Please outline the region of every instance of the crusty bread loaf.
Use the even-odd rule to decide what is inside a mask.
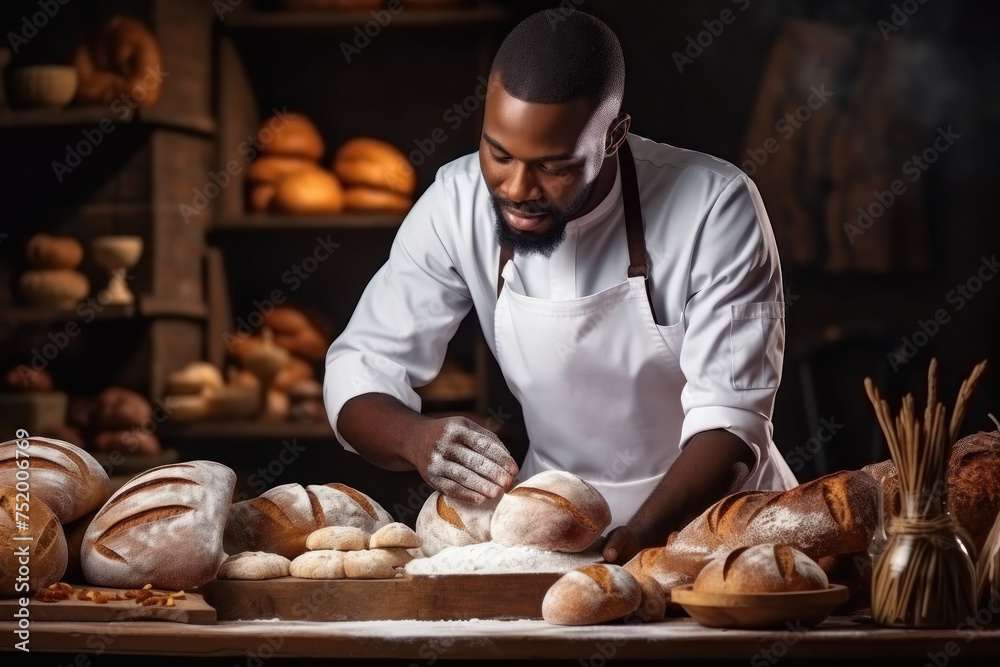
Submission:
[[[416,532],[423,542],[423,551],[427,556],[431,556],[450,546],[463,546],[491,541],[490,526],[493,515],[500,498],[493,499],[487,498],[480,505],[445,496],[436,490],[426,500],[416,520]]]
[[[137,589],[148,583],[158,588],[185,589],[201,586],[214,578],[223,559],[223,531],[236,480],[236,474],[225,465],[209,461],[194,461],[157,467],[135,476],[116,492],[100,510],[87,530],[82,548],[82,566],[87,581],[94,585]]]
[[[566,573],[549,588],[542,602],[542,616],[546,622],[561,625],[579,625],[596,624],[623,617],[640,608],[642,594],[639,584],[631,574],[621,567],[609,564],[594,564],[581,567]]]
[[[276,155],[264,155],[253,161],[247,168],[246,175],[248,181],[254,185],[268,184],[273,186],[284,176],[306,169],[316,169],[317,165],[313,161],[299,157],[292,157]],[[273,198],[273,191],[271,197]]]
[[[366,186],[408,197],[414,193],[416,186],[416,172],[403,153],[389,143],[372,138],[358,137],[343,144],[338,150],[333,163],[333,172],[348,186]]]
[[[54,236],[43,232],[34,236],[27,242],[25,254],[29,266],[34,269],[76,269],[82,261],[83,255],[83,247],[76,238],[68,236]]]
[[[258,138],[264,147],[263,152],[268,155],[282,155],[299,157],[311,160],[317,160],[322,157],[324,150],[324,142],[319,132],[313,123],[304,115],[292,113],[283,113],[279,116],[271,116],[263,121],[258,132]]]
[[[879,487],[872,477],[860,471],[845,471],[830,474],[786,491],[747,491],[727,496],[710,507],[681,531],[671,535],[663,549],[645,549],[625,566],[631,571],[650,575],[658,581],[667,593],[675,586],[692,583],[704,566],[713,559],[736,548],[770,543],[790,545],[815,560],[821,557],[867,550],[876,525],[876,510]]]
[[[86,451],[68,442],[42,437],[28,437],[28,449],[18,449],[16,439],[0,444],[0,485],[15,487],[19,460],[27,460],[30,470],[30,491],[32,498],[44,502],[62,524],[70,522],[100,507],[111,496],[111,483],[103,467]]]
[[[281,577],[289,575],[291,560],[277,554],[262,552],[243,552],[228,557],[221,565],[216,577],[220,579],[245,580],[263,580]]]
[[[633,575],[639,586],[641,594],[641,600],[640,605],[636,613],[639,618],[646,622],[656,622],[664,619],[667,607],[667,600],[665,592],[658,582],[650,576],[643,574]]]
[[[328,526],[319,529],[309,534],[306,540],[306,547],[310,550],[323,550],[354,551],[368,549],[369,535],[358,528],[351,526]]]
[[[227,552],[234,553],[242,551],[265,551],[280,554],[291,559],[307,551],[306,540],[311,533],[326,526],[353,526],[368,534],[393,521],[390,515],[373,500],[361,492],[341,484],[312,485],[306,488],[293,483],[274,487],[258,497],[231,505],[225,532],[225,547]]]
[[[540,473],[517,485],[500,500],[491,520],[491,534],[493,540],[506,546],[529,546],[553,551],[574,552],[584,551],[598,539],[611,520],[609,504],[596,489],[578,476],[566,472],[553,470]]]
[[[382,548],[418,548],[422,546],[422,541],[418,535],[410,528],[402,523],[394,522],[384,526],[371,535],[369,542],[369,548],[373,549]]]
[[[949,488],[948,496],[949,510],[959,525],[970,537],[977,553],[982,550],[993,522],[1000,512],[1000,431],[972,433],[956,442],[950,456],[947,479]],[[887,517],[898,514],[900,510],[899,484],[895,467],[890,459],[883,462],[866,466],[863,470],[882,484]]]
[[[44,503],[37,499],[26,500],[27,496],[17,491],[15,487],[0,486],[0,597],[25,597],[37,590],[55,583],[61,579],[67,567],[67,546],[62,527],[54,514]],[[19,522],[24,522],[23,515],[28,517],[26,531]],[[17,581],[26,574],[22,568],[27,569],[26,581]],[[31,537],[31,540],[17,540],[18,537]]]
[[[344,193],[345,208],[349,210],[383,211],[390,212],[406,212],[413,206],[413,200],[410,196],[398,194],[387,190],[364,186],[354,186],[345,188]]]
[[[769,593],[820,590],[825,590],[828,585],[828,578],[818,564],[800,551],[787,545],[762,544],[753,546],[737,548],[714,559],[703,568],[694,582],[693,589],[698,592],[713,593]]]
[[[301,554],[291,561],[290,574],[295,577],[315,579],[341,579],[345,577],[344,563],[345,559],[345,552],[330,550],[314,550]]]
[[[382,579],[393,578],[396,574],[395,568],[406,564],[396,565],[399,561],[398,555],[384,550],[349,551],[343,554],[344,560],[344,572],[348,578],[359,579]]]
[[[312,167],[288,174],[275,182],[276,188],[272,204],[275,209],[283,212],[306,215],[319,214],[338,214],[344,209],[343,187],[334,175],[317,167]]]
[[[63,525],[63,531],[66,539],[68,555],[67,568],[61,580],[71,584],[84,584],[86,580],[83,573],[81,555],[82,547],[86,531],[99,510],[95,510],[73,521]]]

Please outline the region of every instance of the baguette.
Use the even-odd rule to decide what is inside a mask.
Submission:
[[[115,493],[96,515],[86,532],[81,550],[83,573],[91,585],[125,588],[138,588],[148,583],[158,588],[179,590],[201,586],[214,578],[223,559],[223,530],[236,479],[235,473],[224,465],[209,461],[195,461],[157,467],[134,477]]]

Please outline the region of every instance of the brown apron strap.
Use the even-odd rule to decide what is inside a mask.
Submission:
[[[635,165],[631,150],[626,138],[619,148],[621,155],[619,162],[621,173],[626,233],[630,264],[627,274],[629,278],[636,277],[644,277],[647,297],[654,322],[658,322],[652,299],[648,269],[646,248],[644,236],[644,225],[642,217]]]
[[[513,258],[514,252],[512,247],[508,245],[502,245],[500,248],[500,253],[498,269],[497,292],[498,300],[504,284],[504,279],[502,275],[503,269],[507,262]]]
[[[655,308],[653,307],[648,270],[644,230],[634,160],[627,139],[618,148],[621,155],[619,162],[621,173],[626,233],[630,264],[627,274],[629,278],[640,276],[644,278],[649,305],[654,321],[657,321]],[[502,271],[507,262],[513,258],[514,252],[510,246],[501,246],[498,268],[497,299],[500,295],[504,284]]]

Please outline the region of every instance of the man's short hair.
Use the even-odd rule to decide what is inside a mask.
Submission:
[[[517,99],[533,103],[556,103],[583,95],[595,110],[610,99],[616,100],[615,112],[620,106],[624,90],[625,68],[621,46],[615,34],[604,22],[589,14],[576,10],[559,8],[541,11],[529,16],[514,28],[504,40],[493,61],[490,77],[497,77],[505,90]]]

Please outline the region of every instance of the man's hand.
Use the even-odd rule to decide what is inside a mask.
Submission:
[[[634,557],[643,547],[630,527],[626,525],[614,529],[609,533],[603,548],[603,559],[609,563],[623,565]]]
[[[475,503],[482,503],[487,497],[495,499],[510,488],[518,471],[518,466],[495,434],[463,416],[439,419],[427,420],[418,431],[417,451],[414,463],[423,478],[433,487],[445,495]]]

